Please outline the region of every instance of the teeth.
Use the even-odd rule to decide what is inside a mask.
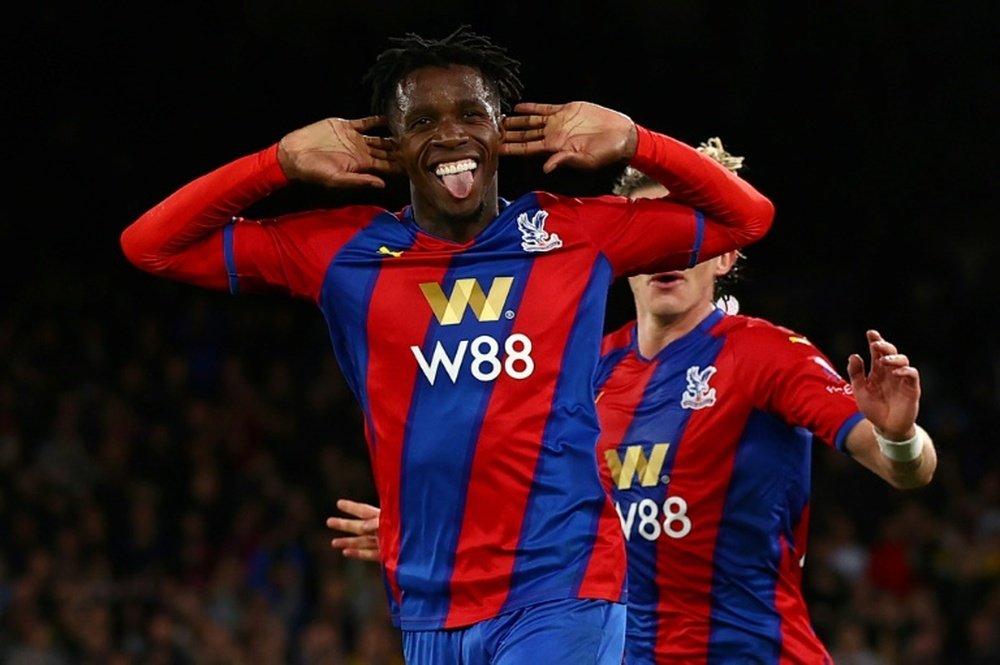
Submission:
[[[466,159],[461,161],[439,164],[435,170],[436,176],[451,175],[467,171],[475,170],[477,168],[477,164],[474,160]]]

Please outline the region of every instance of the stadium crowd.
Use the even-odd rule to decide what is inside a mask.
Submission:
[[[345,559],[330,548],[324,521],[340,496],[375,502],[358,409],[333,360],[322,319],[310,306],[267,296],[240,299],[136,276],[125,269],[94,274],[51,274],[12,296],[0,313],[0,661],[5,665],[155,665],[400,664],[399,636],[390,621],[378,568]],[[910,354],[928,384],[920,416],[936,440],[941,463],[931,485],[916,492],[896,492],[858,465],[817,445],[808,560],[803,584],[816,629],[839,665],[983,665],[1000,662],[1000,472],[989,433],[999,406],[989,392],[972,390],[950,400],[939,376],[956,386],[969,386],[975,367],[942,364],[943,358]],[[818,330],[784,316],[841,360],[837,339],[854,339],[856,331]]]

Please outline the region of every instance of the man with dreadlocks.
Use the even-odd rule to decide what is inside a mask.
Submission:
[[[920,391],[918,371],[874,330],[867,333],[871,364],[867,377],[863,360],[855,355],[848,360],[849,384],[838,375],[825,356],[800,334],[759,319],[736,315],[736,300],[724,292],[740,254],[732,250],[688,269],[629,277],[637,318],[605,337],[596,377],[597,411],[602,430],[596,451],[603,481],[612,498],[627,541],[628,572],[627,665],[715,662],[795,663],[813,665],[832,661],[813,630],[800,586],[807,537],[812,437],[847,453],[897,488],[915,488],[929,483],[937,462],[932,440],[916,423]],[[356,535],[334,539],[331,544],[353,558],[377,560],[378,508],[343,500],[339,507],[359,519],[330,518],[329,527]],[[657,199],[669,195],[662,185],[629,166],[616,183],[614,193],[634,199]],[[698,148],[735,172],[744,160],[726,152],[718,139],[710,139]]]
[[[404,655],[410,664],[619,663],[624,648],[625,544],[613,507],[603,490],[593,455],[598,433],[592,381],[599,353],[606,294],[611,280],[620,275],[679,269],[756,241],[770,228],[774,207],[755,189],[688,145],[638,126],[623,114],[590,103],[518,104],[507,119],[503,115],[520,93],[519,64],[489,40],[464,27],[437,41],[407,34],[379,56],[365,78],[372,86],[373,116],[351,120],[328,118],[291,132],[271,147],[231,162],[182,187],[126,228],[120,240],[126,257],[142,270],[202,286],[239,292],[275,289],[316,303],[326,318],[335,355],[362,409],[382,515],[381,544],[388,598],[403,633]],[[545,172],[560,166],[590,169],[628,162],[671,189],[675,199],[637,204],[618,196],[577,199],[537,191],[508,202],[498,196],[497,167],[501,155],[546,155]],[[410,204],[397,213],[366,205],[301,212],[251,221],[239,213],[292,181],[334,186],[384,186],[382,175],[402,171],[410,181]],[[386,125],[389,137],[366,134]]]

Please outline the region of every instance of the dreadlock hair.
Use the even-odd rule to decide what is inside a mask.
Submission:
[[[615,195],[630,197],[636,192],[646,187],[663,186],[658,182],[633,167],[627,166],[615,181],[612,190]],[[743,167],[744,157],[732,155],[725,150],[719,137],[713,137],[698,145],[697,150],[710,157],[728,170],[735,174]],[[740,277],[742,263],[746,258],[742,252],[737,251],[737,258],[729,272],[715,279],[714,297],[718,299],[732,298],[731,290]]]
[[[521,96],[523,86],[519,78],[520,62],[508,56],[505,48],[496,45],[487,37],[472,32],[467,25],[462,25],[442,39],[428,39],[413,33],[389,39],[395,46],[384,51],[378,55],[375,62],[363,77],[363,82],[372,88],[371,111],[377,115],[386,114],[395,97],[396,87],[401,80],[416,69],[428,66],[445,67],[449,65],[464,65],[478,69],[499,100],[502,112],[510,112],[515,101]]]

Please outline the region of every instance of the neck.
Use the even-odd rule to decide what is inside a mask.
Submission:
[[[457,243],[464,243],[473,239],[496,219],[499,213],[499,202],[495,185],[487,191],[477,207],[470,211],[459,214],[449,213],[423,200],[411,191],[411,204],[414,221],[423,230],[432,235]]]
[[[712,302],[705,302],[684,312],[674,315],[657,315],[648,311],[637,310],[637,344],[640,354],[645,358],[652,358],[669,344],[685,335],[696,327],[715,310]]]

